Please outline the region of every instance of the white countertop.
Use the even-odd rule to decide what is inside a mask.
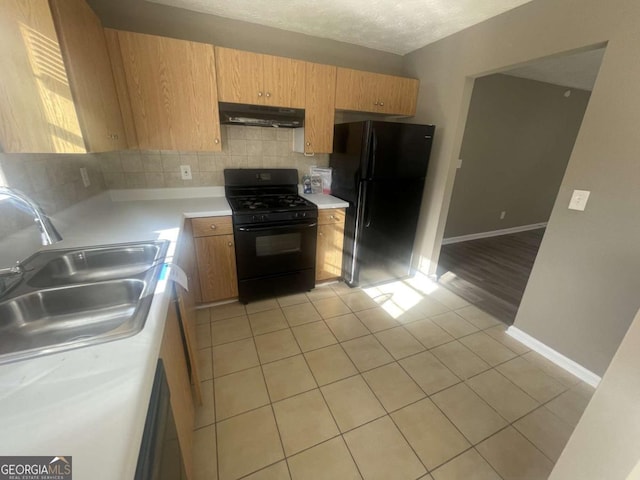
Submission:
[[[129,338],[0,366],[0,455],[72,455],[74,478],[98,480],[133,479],[171,291],[166,280],[159,280],[146,323],[141,332]],[[166,261],[171,262],[185,218],[208,216],[230,215],[231,211],[225,198],[219,195],[194,198],[180,198],[180,191],[192,196],[193,189],[164,189],[168,192],[138,190],[105,192],[53,216],[53,222],[63,237],[62,241],[48,248],[63,248],[147,240],[166,239],[171,241]],[[8,265],[43,248],[38,243],[39,235],[32,229],[27,229],[0,241],[0,266]],[[345,202],[330,196],[306,195],[321,208],[340,208],[348,206]],[[215,194],[220,190],[210,190],[199,194]]]
[[[301,196],[314,203],[318,206],[319,209],[338,208],[346,208],[349,206],[348,202],[330,195],[322,194],[301,194]]]

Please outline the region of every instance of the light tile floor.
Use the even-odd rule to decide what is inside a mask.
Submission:
[[[371,480],[546,479],[593,393],[593,389],[505,334],[505,325],[441,287],[435,290],[410,280],[368,290],[354,290],[341,283],[318,287],[313,292],[243,305],[232,303],[198,311],[198,343],[204,402],[196,411],[196,430],[194,438],[194,473],[197,480],[267,479],[271,480],[358,479]]]

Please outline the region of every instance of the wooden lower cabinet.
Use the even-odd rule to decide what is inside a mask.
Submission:
[[[234,238],[232,233],[232,226],[231,217],[207,217],[192,220],[195,239],[197,266],[199,276],[202,302],[207,303],[238,297]]]
[[[319,211],[318,220],[318,230],[316,260],[316,281],[323,281],[337,278],[341,276],[344,232],[345,213],[345,209],[324,209]]]
[[[188,282],[187,289],[176,283],[175,288],[176,297],[178,302],[179,314],[188,358],[190,377],[196,403],[202,405],[202,395],[198,362],[198,348],[196,336],[196,318],[195,305],[200,295],[200,289],[195,254],[195,248],[191,223],[187,220],[180,238],[174,261],[185,273]]]
[[[188,369],[176,302],[172,300],[168,309],[163,339],[160,352],[160,357],[163,362],[170,394],[170,403],[176,426],[177,434],[187,479],[193,479],[192,459],[193,455],[193,429],[195,421],[195,415]]]

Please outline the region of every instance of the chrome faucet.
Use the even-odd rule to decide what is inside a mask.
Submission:
[[[42,245],[50,245],[62,240],[62,237],[56,229],[51,221],[41,208],[32,200],[24,194],[15,189],[0,186],[0,201],[3,196],[8,196],[18,201],[27,207],[34,217],[34,221],[41,232],[41,239]]]
[[[32,213],[34,217],[34,221],[38,227],[41,233],[41,239],[42,245],[50,245],[63,239],[56,229],[49,218],[35,202],[25,195],[17,190],[7,187],[0,186],[0,201],[5,197],[9,197],[14,199],[26,207],[26,210]],[[0,298],[21,281],[24,271],[19,260],[14,266],[0,269]]]

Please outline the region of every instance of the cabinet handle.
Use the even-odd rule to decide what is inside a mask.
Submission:
[[[211,224],[210,227],[212,230],[216,230],[217,228],[218,227],[214,224]]]
[[[374,105],[378,105],[378,101],[376,100],[374,103]]]
[[[263,92],[259,91],[258,93],[258,97],[262,97],[263,96]]]
[[[306,146],[310,146],[312,144],[310,142],[306,142]]]
[[[334,221],[335,217],[334,215],[330,215],[329,217],[332,221],[333,219]]]
[[[266,92],[266,96],[268,99],[271,95],[270,92]]]
[[[384,106],[384,102],[379,102],[379,104],[380,106]]]
[[[318,232],[319,236],[323,236],[323,232],[319,232],[319,234]]]
[[[232,242],[228,242],[228,246],[230,247],[234,245],[233,244]]]
[[[215,138],[214,141],[215,144],[219,144],[220,142],[221,141],[217,138]]]

